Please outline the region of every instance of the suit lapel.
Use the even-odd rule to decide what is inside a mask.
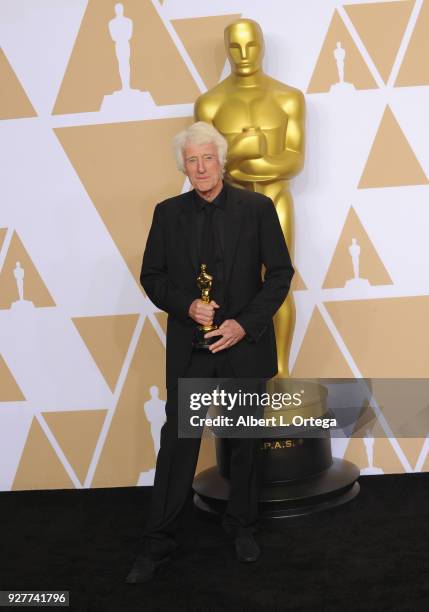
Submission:
[[[193,198],[193,191],[190,191],[187,198],[183,201],[182,208],[179,218],[180,227],[191,263],[196,273],[198,273],[199,269],[197,248],[196,227],[196,213]]]
[[[240,236],[244,212],[241,197],[240,190],[233,188],[226,184],[227,193],[226,208],[225,231],[224,254],[225,287],[227,285],[231,272],[235,256],[237,246]]]

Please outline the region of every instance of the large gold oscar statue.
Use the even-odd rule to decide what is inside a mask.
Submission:
[[[303,93],[268,76],[262,70],[264,46],[263,35],[259,24],[249,19],[239,19],[225,29],[225,46],[231,66],[232,74],[216,86],[198,98],[195,105],[195,118],[213,124],[228,140],[229,148],[225,179],[233,185],[262,193],[270,197],[275,204],[283,231],[290,251],[293,256],[293,203],[289,188],[289,181],[302,170],[304,162],[304,128],[305,106]],[[290,294],[274,318],[278,348],[278,361],[279,377],[289,377],[288,360],[295,319],[295,310],[292,296]]]

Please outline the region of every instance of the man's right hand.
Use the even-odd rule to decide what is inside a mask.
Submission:
[[[213,300],[208,303],[203,302],[201,299],[195,299],[190,306],[188,313],[191,318],[196,322],[201,325],[208,326],[213,323],[214,313],[216,308],[219,308],[219,305]]]

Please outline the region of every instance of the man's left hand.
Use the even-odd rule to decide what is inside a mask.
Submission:
[[[246,333],[242,326],[234,319],[230,319],[224,321],[217,329],[207,333],[203,336],[206,338],[221,336],[221,338],[209,347],[211,352],[214,353],[224,349],[229,348],[240,341],[244,337]]]

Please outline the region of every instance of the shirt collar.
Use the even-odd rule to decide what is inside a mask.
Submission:
[[[197,212],[204,210],[208,206],[214,206],[219,209],[225,210],[226,206],[226,187],[224,182],[223,186],[221,191],[212,202],[208,202],[199,196],[195,189],[193,193]]]

